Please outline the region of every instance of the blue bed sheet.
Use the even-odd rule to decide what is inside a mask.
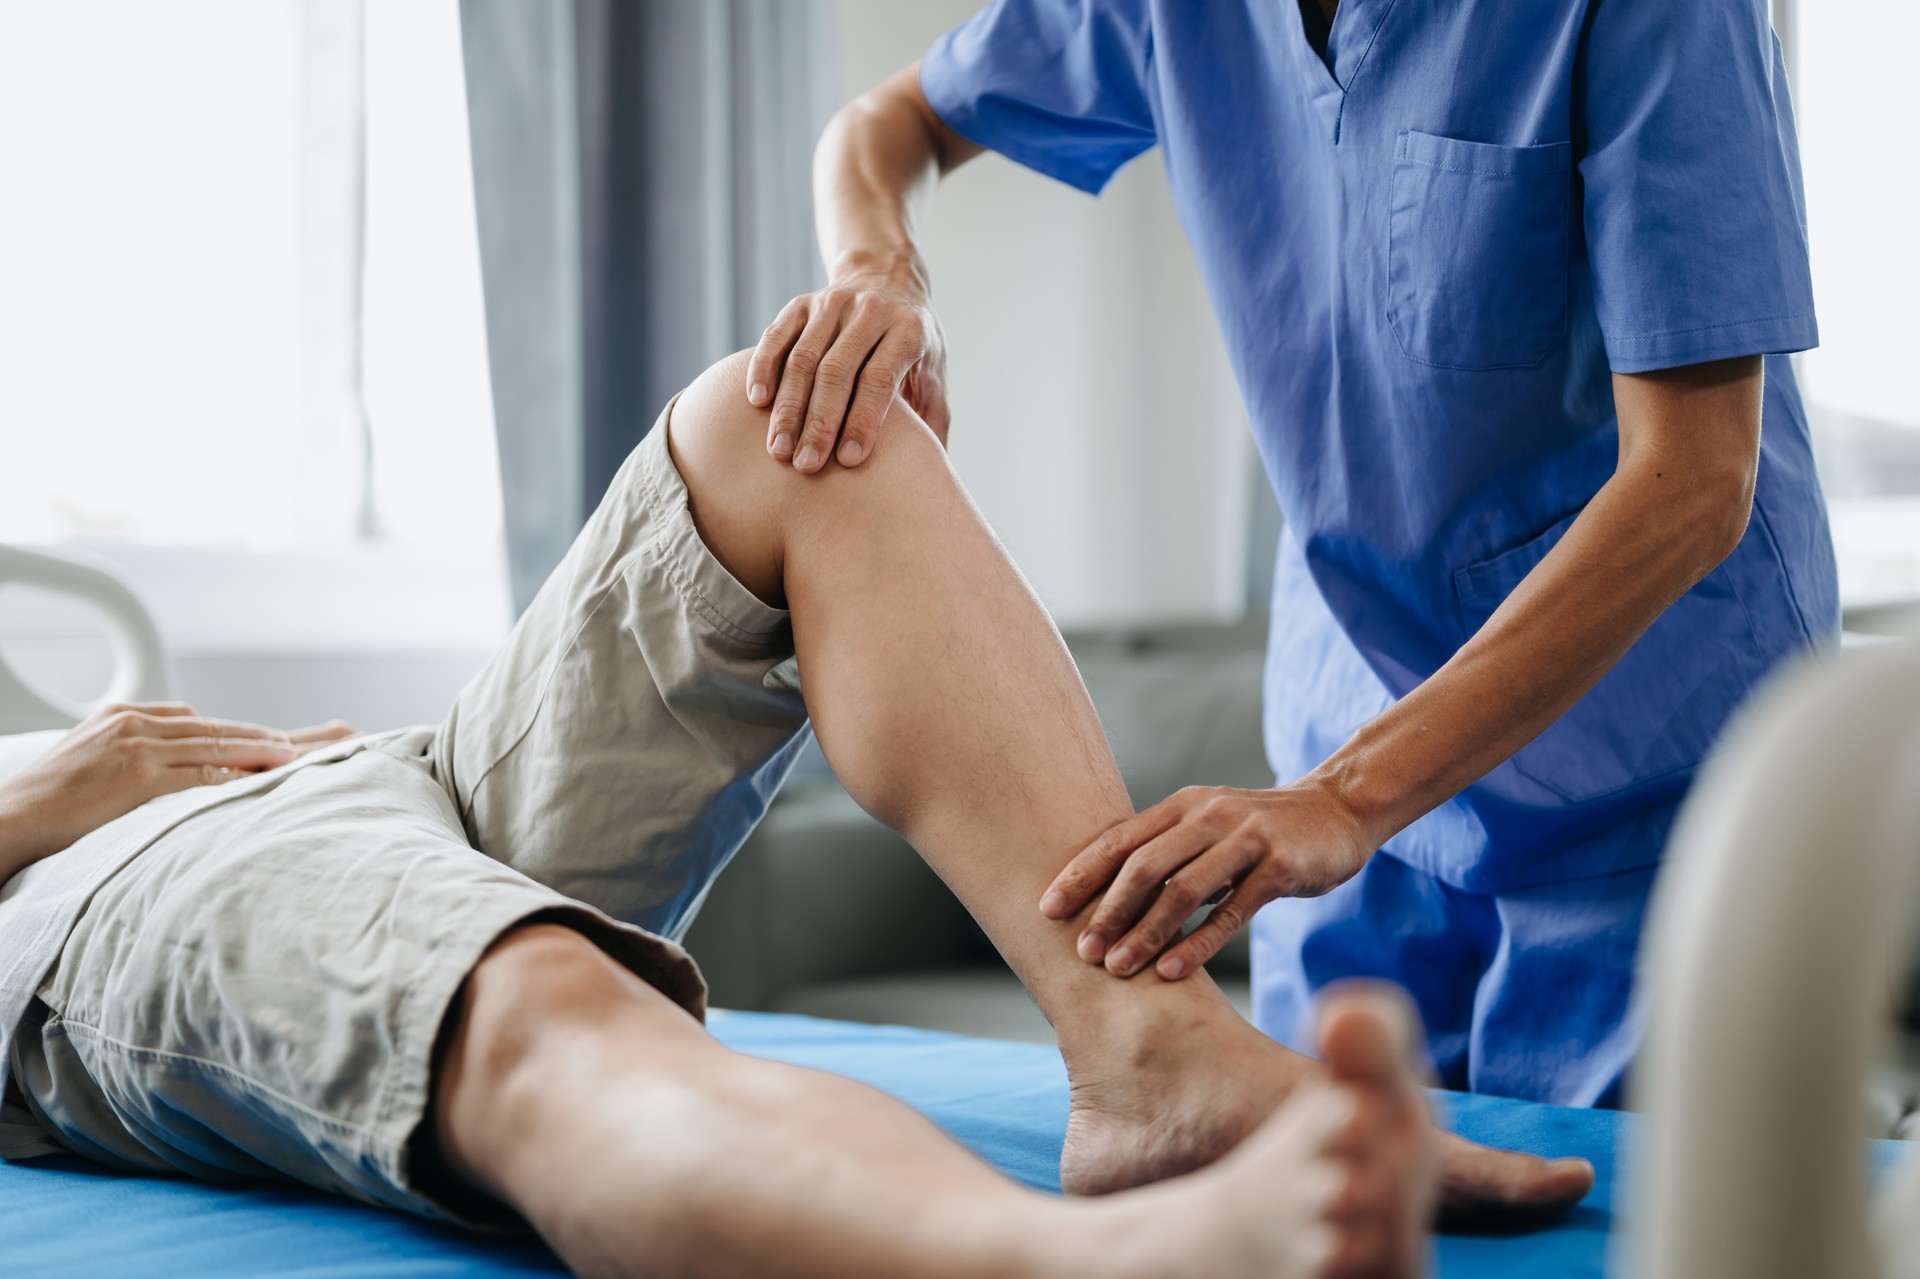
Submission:
[[[291,1187],[212,1188],[194,1183],[119,1176],[70,1159],[0,1166],[0,1271],[12,1279],[120,1275],[176,1279],[232,1279],[268,1275],[299,1279],[361,1279],[455,1275],[487,1279],[564,1273],[552,1255],[535,1242],[483,1238]],[[915,1106],[1010,1175],[1037,1188],[1057,1189],[1056,1164],[1068,1109],[1065,1076],[1057,1053],[1043,1047],[788,1016],[716,1012],[714,1032],[738,1050],[859,1078]],[[1542,1230],[1447,1234],[1438,1243],[1439,1274],[1449,1279],[1602,1275],[1615,1183],[1616,1143],[1627,1120],[1613,1113],[1570,1110],[1489,1098],[1449,1096],[1445,1103],[1451,1125],[1474,1140],[1542,1153],[1584,1155],[1597,1165],[1599,1184],[1586,1201]],[[1878,1172],[1898,1161],[1905,1143],[1870,1143]]]

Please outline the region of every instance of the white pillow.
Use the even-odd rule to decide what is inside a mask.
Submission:
[[[53,729],[14,734],[0,734],[0,782],[43,757],[68,730]]]

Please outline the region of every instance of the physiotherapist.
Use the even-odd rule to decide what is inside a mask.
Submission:
[[[817,220],[832,284],[785,307],[756,350],[745,393],[771,413],[768,448],[803,471],[864,461],[896,389],[945,436],[944,350],[915,226],[941,176],[987,148],[1090,193],[1156,145],[1213,301],[1287,527],[1278,550],[1264,728],[1277,789],[1191,788],[1116,828],[1070,863],[1039,908],[1064,917],[1102,893],[1079,949],[1114,972],[1184,976],[1251,922],[1258,1023],[1275,1038],[1304,1049],[1313,992],[1347,975],[1391,978],[1416,998],[1444,1085],[1569,1105],[1614,1105],[1638,1037],[1629,1002],[1642,915],[1678,802],[1731,711],[1782,658],[1838,638],[1836,570],[1802,407],[1786,354],[1816,344],[1797,148],[1784,71],[1763,0],[1335,0],[1331,0],[998,0],[834,119],[816,154]],[[1180,923],[1222,889],[1226,899],[1183,941]]]

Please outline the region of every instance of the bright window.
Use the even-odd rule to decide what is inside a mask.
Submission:
[[[492,436],[456,2],[364,6],[315,3],[292,0],[70,0],[0,7],[0,154],[7,157],[8,189],[0,220],[0,540],[89,541],[277,552],[388,546],[500,559],[500,498]]]
[[[1801,0],[1786,27],[1808,205],[1814,278],[1822,346],[1800,357],[1799,366],[1833,518],[1844,602],[1854,605],[1920,597],[1920,384],[1913,371],[1920,352],[1920,248],[1916,235],[1920,180],[1897,152],[1911,111],[1910,54],[1920,43],[1920,6],[1906,0]]]

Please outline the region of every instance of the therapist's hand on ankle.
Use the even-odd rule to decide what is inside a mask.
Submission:
[[[1377,845],[1330,788],[1311,778],[1272,791],[1192,786],[1108,830],[1062,869],[1041,899],[1042,914],[1067,920],[1101,897],[1077,940],[1080,957],[1124,978],[1153,965],[1161,977],[1176,981],[1201,967],[1270,900],[1321,895],[1356,875]],[[1205,921],[1183,938],[1180,930],[1197,908],[1217,902]]]
[[[929,301],[923,269],[911,258],[890,263],[870,262],[846,264],[827,288],[793,299],[765,330],[749,362],[746,393],[754,407],[771,407],[767,443],[770,454],[807,474],[822,470],[830,456],[846,467],[857,466],[873,453],[883,421],[897,394],[902,395],[944,444],[948,426],[944,337]]]

